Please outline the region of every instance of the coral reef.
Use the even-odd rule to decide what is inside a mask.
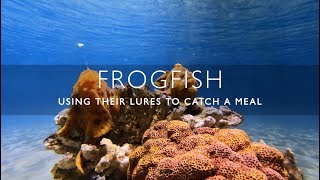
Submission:
[[[172,72],[168,72],[159,78],[155,84],[159,86],[167,85],[159,91],[153,92],[146,86],[139,88],[133,88],[127,84],[123,87],[118,86],[111,90],[106,83],[102,81],[102,88],[98,88],[98,73],[89,69],[81,73],[73,89],[72,98],[102,98],[119,97],[124,99],[124,105],[111,105],[100,103],[100,105],[79,106],[73,105],[59,113],[54,120],[59,130],[44,140],[45,148],[63,155],[61,160],[57,162],[51,171],[54,179],[172,179],[285,179],[302,177],[301,172],[296,166],[292,153],[288,151],[284,155],[279,151],[261,142],[257,143],[251,142],[247,134],[239,129],[224,129],[228,127],[235,127],[243,122],[243,116],[224,106],[217,108],[198,105],[188,105],[181,103],[177,105],[168,105],[166,98],[175,97],[181,100],[187,98],[196,98],[197,89],[191,87],[197,83],[189,71],[180,64],[176,64],[173,69],[182,71],[173,75],[182,79],[175,81],[174,87],[171,87]],[[145,99],[149,101],[158,97],[161,102],[155,105],[144,104],[140,105],[130,105],[130,99]],[[183,86],[187,79],[187,89]]]
[[[52,173],[55,179],[68,179],[69,175],[74,178],[91,178],[96,175],[102,178],[105,177],[111,177],[115,174],[121,174],[122,171],[126,171],[126,167],[125,163],[129,159],[124,157],[119,159],[118,165],[112,161],[113,155],[107,154],[106,151],[102,151],[97,141],[107,138],[121,146],[127,147],[130,144],[140,144],[144,131],[150,127],[151,123],[155,120],[163,117],[166,118],[171,111],[166,102],[162,101],[160,105],[154,106],[150,105],[130,106],[127,102],[117,110],[118,113],[112,113],[112,121],[110,121],[109,131],[96,138],[89,138],[84,131],[85,125],[79,128],[78,124],[82,123],[70,113],[73,106],[60,112],[54,119],[55,123],[59,128],[57,133],[51,135],[43,141],[46,149],[54,151],[59,154],[64,154],[63,159],[52,169]],[[117,92],[117,96],[124,98],[126,102],[131,98],[155,98],[155,93],[151,92],[147,86],[139,89],[135,89],[126,84],[124,88],[117,87],[112,91]],[[60,164],[66,162],[71,163],[70,158],[70,152],[75,160],[71,161],[76,165],[77,168],[68,169],[62,168]],[[84,117],[90,116],[90,107],[86,106],[82,106],[89,109],[82,109],[84,114],[80,114]],[[62,130],[68,125],[68,121],[72,125],[67,134]],[[109,107],[110,112],[115,112]],[[109,149],[114,146],[108,145]],[[94,130],[98,127],[95,127],[91,130]],[[75,86],[78,86],[78,81]],[[92,128],[88,126],[87,128]]]
[[[148,86],[138,89],[133,88],[127,84],[126,84],[124,88],[118,87],[114,89],[119,97],[124,98],[125,104],[119,107],[118,113],[112,114],[112,121],[110,125],[110,130],[106,133],[100,136],[97,140],[104,138],[108,138],[120,145],[125,143],[136,144],[140,144],[144,131],[149,128],[151,123],[156,119],[165,118],[169,115],[171,111],[171,107],[168,106],[166,102],[161,102],[161,104],[156,106],[149,105],[131,106],[128,102],[130,98],[146,98],[148,99],[155,98],[155,94],[149,90]],[[70,141],[74,141],[76,142],[71,144],[77,144],[77,146],[71,146],[79,149],[81,144],[84,143],[85,135],[77,131],[77,129],[73,129],[71,132],[72,136],[61,136],[61,134],[54,134],[50,136],[46,139],[44,143],[46,148],[52,150],[57,150],[56,152],[60,154],[66,153],[68,148],[66,147],[70,146]],[[62,110],[54,119],[55,123],[59,128],[58,132],[61,132],[61,127],[65,127],[66,120],[70,116],[69,114],[70,108]],[[66,149],[66,151],[62,151],[57,149]]]
[[[192,130],[189,124],[185,122],[172,120],[174,121],[160,121],[146,131],[143,137],[143,145],[136,148],[134,152],[130,154],[130,164],[128,170],[128,179],[223,179],[288,179],[288,174],[284,164],[284,157],[280,151],[264,144],[251,142],[247,134],[243,131],[239,129],[222,129],[205,127]]]
[[[198,114],[196,118],[206,118],[215,117],[219,120],[225,120],[230,114],[235,115],[227,111],[218,110],[194,105],[188,106],[182,103],[178,106],[172,106],[168,105],[165,98],[171,97],[167,94],[162,94],[158,95],[150,90],[147,86],[137,89],[132,87],[127,84],[123,87],[117,87],[111,90],[105,82],[102,82],[102,88],[98,89],[98,73],[89,69],[81,73],[79,78],[73,88],[72,98],[90,98],[91,102],[95,98],[102,98],[119,97],[124,98],[125,105],[121,106],[110,106],[107,104],[100,103],[100,105],[91,104],[88,106],[79,106],[73,105],[69,108],[62,111],[53,119],[58,128],[57,133],[51,135],[43,141],[46,149],[54,151],[59,154],[64,154],[63,159],[59,164],[67,162],[69,163],[74,162],[77,168],[84,174],[88,175],[89,169],[96,169],[98,173],[102,173],[99,169],[104,166],[105,162],[109,157],[104,157],[94,144],[98,146],[99,139],[107,138],[119,145],[127,143],[135,145],[140,145],[144,132],[153,124],[162,119],[182,119],[187,113]],[[128,101],[135,98],[141,98],[145,99],[160,98],[160,104],[155,106],[146,104],[138,106],[133,106],[129,105]],[[63,176],[63,173],[69,173],[60,165],[53,169],[54,177]],[[118,167],[111,163],[109,169],[109,173],[103,174],[109,176],[113,171],[117,171]],[[210,127],[221,127],[218,125],[224,124],[219,121],[214,120],[216,123],[211,124]],[[95,152],[96,157],[89,157],[88,152]],[[181,66],[176,64],[175,69],[186,70]],[[81,177],[78,172],[73,172],[74,175]],[[175,93],[185,93],[174,89]],[[95,166],[92,165],[92,161],[97,161]],[[76,160],[71,161],[70,155]],[[187,71],[180,73],[190,73]],[[97,163],[99,159],[102,163]]]
[[[178,99],[183,100],[186,98],[193,98],[195,97],[197,93],[197,89],[192,86],[197,86],[197,83],[191,72],[180,64],[175,64],[173,69],[170,71],[168,71],[157,79],[154,84],[158,86],[159,87],[164,87],[155,91],[159,94],[164,93],[170,96],[176,98],[180,98]],[[173,80],[173,78],[177,78],[177,80]]]
[[[127,84],[126,84],[124,88],[116,86],[115,91],[117,91],[119,97],[124,98],[125,105],[120,106],[119,113],[113,115],[110,131],[99,138],[108,138],[120,145],[127,143],[138,145],[140,144],[143,134],[150,126],[160,120],[165,119],[169,120],[176,119],[180,119],[189,123],[193,128],[202,127],[223,127],[236,126],[243,122],[243,117],[225,106],[221,106],[217,109],[213,107],[189,106],[182,104],[178,106],[169,106],[165,100],[168,96],[163,94],[159,96],[149,90],[148,86],[138,89],[133,88]],[[83,141],[84,136],[76,131],[73,131],[73,136],[63,137],[56,135],[52,135],[44,141],[47,149],[54,150],[58,153],[62,154],[69,151],[70,142],[72,147],[79,148]],[[131,106],[128,102],[130,98],[145,98],[150,99],[156,97],[160,98],[160,104],[155,106],[149,105]],[[64,126],[68,115],[68,109],[65,109],[58,114],[54,119],[55,123],[60,128]],[[60,150],[62,149],[67,149],[64,151]],[[198,114],[196,115],[190,115],[192,114]]]
[[[111,127],[111,131],[103,137],[110,139],[120,145],[125,143],[136,144],[140,144],[142,136],[145,130],[149,128],[151,123],[156,117],[156,111],[163,111],[158,108],[168,109],[167,103],[163,102],[158,106],[155,106],[144,104],[138,106],[130,105],[129,100],[137,98],[137,99],[141,98],[150,100],[151,98],[155,98],[155,94],[149,90],[148,85],[138,89],[137,88],[133,88],[127,84],[126,84],[124,88],[118,87],[114,88],[119,92],[119,97],[124,98],[125,104],[121,106],[118,114],[114,116],[113,122]],[[164,110],[164,117],[167,115],[168,111]]]
[[[84,165],[83,168],[85,175],[82,174],[77,170],[75,160],[76,162],[76,154],[68,152],[64,154],[62,158],[55,166],[52,171],[55,179],[78,179],[82,178],[85,179],[91,177],[98,176],[102,178],[106,176],[115,179],[119,178],[121,179],[125,179],[127,168],[129,164],[129,153],[133,150],[133,146],[129,144],[125,144],[121,147],[117,145],[113,144],[111,140],[103,138],[98,146],[86,144],[82,144],[80,150],[83,157],[82,161]]]

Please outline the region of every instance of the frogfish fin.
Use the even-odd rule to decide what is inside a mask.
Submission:
[[[72,129],[72,127],[73,127],[71,123],[71,119],[69,117],[66,122],[62,128],[58,130],[57,134],[62,136],[66,136],[69,135]]]
[[[102,108],[101,109],[101,111],[98,111],[94,116],[92,120],[93,121],[90,121],[86,130],[86,136],[96,138],[101,136],[107,133],[111,128],[112,121],[112,117],[109,110],[104,106],[102,105],[98,107]]]
[[[76,158],[76,166],[79,171],[83,174],[84,174],[84,171],[82,167],[82,166],[81,151],[82,150],[80,150],[77,155]]]

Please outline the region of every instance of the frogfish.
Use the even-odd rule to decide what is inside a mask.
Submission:
[[[56,133],[63,137],[70,137],[73,131],[75,130],[80,133],[84,134],[84,143],[89,144],[99,137],[107,133],[111,129],[112,121],[112,115],[119,112],[119,105],[110,105],[102,103],[101,99],[113,98],[118,99],[118,94],[116,91],[112,91],[105,81],[101,81],[101,88],[99,88],[99,76],[98,72],[88,69],[82,72],[73,88],[73,91],[71,97],[74,98],[90,98],[90,105],[71,105],[69,109],[67,119],[65,125]],[[81,149],[76,157],[76,165],[79,170],[84,173],[82,166],[81,153]],[[101,101],[98,104],[96,98]]]

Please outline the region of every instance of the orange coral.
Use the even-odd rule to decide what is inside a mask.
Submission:
[[[195,133],[200,134],[207,134],[214,135],[218,130],[218,128],[203,127],[199,128],[198,127],[195,131]]]
[[[206,178],[205,180],[226,180],[226,178],[222,176],[218,175],[216,176],[214,176]]]
[[[169,121],[171,122],[167,125],[168,137],[171,141],[178,142],[180,142],[181,139],[185,137],[193,134],[193,133],[189,125],[189,124],[186,123],[182,121],[176,120],[172,120],[174,121]]]
[[[147,129],[144,133],[142,138],[142,142],[144,142],[151,138],[151,139],[162,138],[167,137],[167,126],[168,122],[166,121],[160,121],[157,123],[149,129]]]
[[[278,150],[272,147],[262,144],[254,144],[255,150],[254,148],[257,157],[264,167],[268,167],[276,171],[282,175],[283,176],[287,176],[287,171],[283,170],[283,166],[284,158],[283,154]]]
[[[234,162],[229,160],[226,160],[219,163],[219,167],[217,173],[217,175],[220,175],[225,177],[228,179],[246,179],[261,180],[265,180],[267,179],[266,175],[262,172],[254,168],[250,168],[238,162]]]
[[[251,142],[247,134],[243,131],[239,129],[216,129],[200,128],[193,131],[187,123],[180,121],[159,121],[144,134],[144,144],[136,149],[130,156],[130,165],[128,171],[128,180],[141,179],[203,179],[212,180],[235,179],[286,179],[288,178],[284,165],[284,160],[282,154],[276,149],[266,145],[258,144]]]
[[[268,178],[268,180],[285,180],[285,178],[277,172],[274,170],[270,168],[263,168],[262,170],[266,175]]]
[[[193,98],[195,97],[197,93],[197,89],[192,86],[197,86],[197,82],[196,82],[195,78],[192,77],[192,73],[186,68],[184,67],[180,64],[175,64],[173,69],[169,72],[167,72],[161,76],[155,81],[155,85],[161,87],[165,86],[165,88],[162,88],[161,91],[156,90],[156,93],[160,93],[163,92],[173,97],[180,98],[178,99],[183,100],[186,98]],[[180,80],[174,80],[171,78],[180,78]]]
[[[229,146],[232,150],[237,151],[242,149],[246,147],[250,144],[250,140],[248,136],[243,130],[237,129],[221,129],[217,131],[214,136],[220,141],[224,143]]]

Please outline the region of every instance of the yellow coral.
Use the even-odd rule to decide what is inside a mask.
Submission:
[[[131,152],[129,156],[130,160],[130,163],[137,163],[139,159],[143,156],[145,151],[146,151],[143,146],[138,146],[132,153]]]
[[[262,172],[254,168],[250,168],[238,162],[235,162],[227,160],[220,163],[219,162],[219,167],[217,173],[217,175],[219,175],[223,176],[228,179],[232,179],[236,180],[241,179],[263,180],[265,180],[267,179],[266,175]]]
[[[284,166],[283,161],[284,163],[284,157],[282,153],[278,150],[274,148],[267,145],[256,143],[258,144],[254,144],[254,150],[256,154],[257,157],[264,167],[268,167],[276,171],[282,175],[283,176],[288,176],[287,171],[284,170]]]
[[[216,176],[214,176],[206,178],[205,180],[226,180],[226,178],[222,176],[218,175]]]
[[[207,134],[214,135],[218,130],[218,128],[203,127],[199,128],[197,128],[196,131],[197,134]]]
[[[243,149],[249,145],[250,144],[250,140],[248,136],[243,130],[237,129],[219,129],[214,135],[215,138],[220,141],[224,143],[229,146],[232,150],[237,151]]]
[[[185,137],[193,134],[192,130],[188,123],[181,121],[177,120],[173,120],[167,125],[168,137],[171,141],[178,142],[180,142],[181,139]]]
[[[204,137],[196,135],[191,135],[185,138],[180,142],[178,146],[181,149],[185,149],[183,150],[189,151],[193,149],[197,146],[206,145],[206,139]]]

